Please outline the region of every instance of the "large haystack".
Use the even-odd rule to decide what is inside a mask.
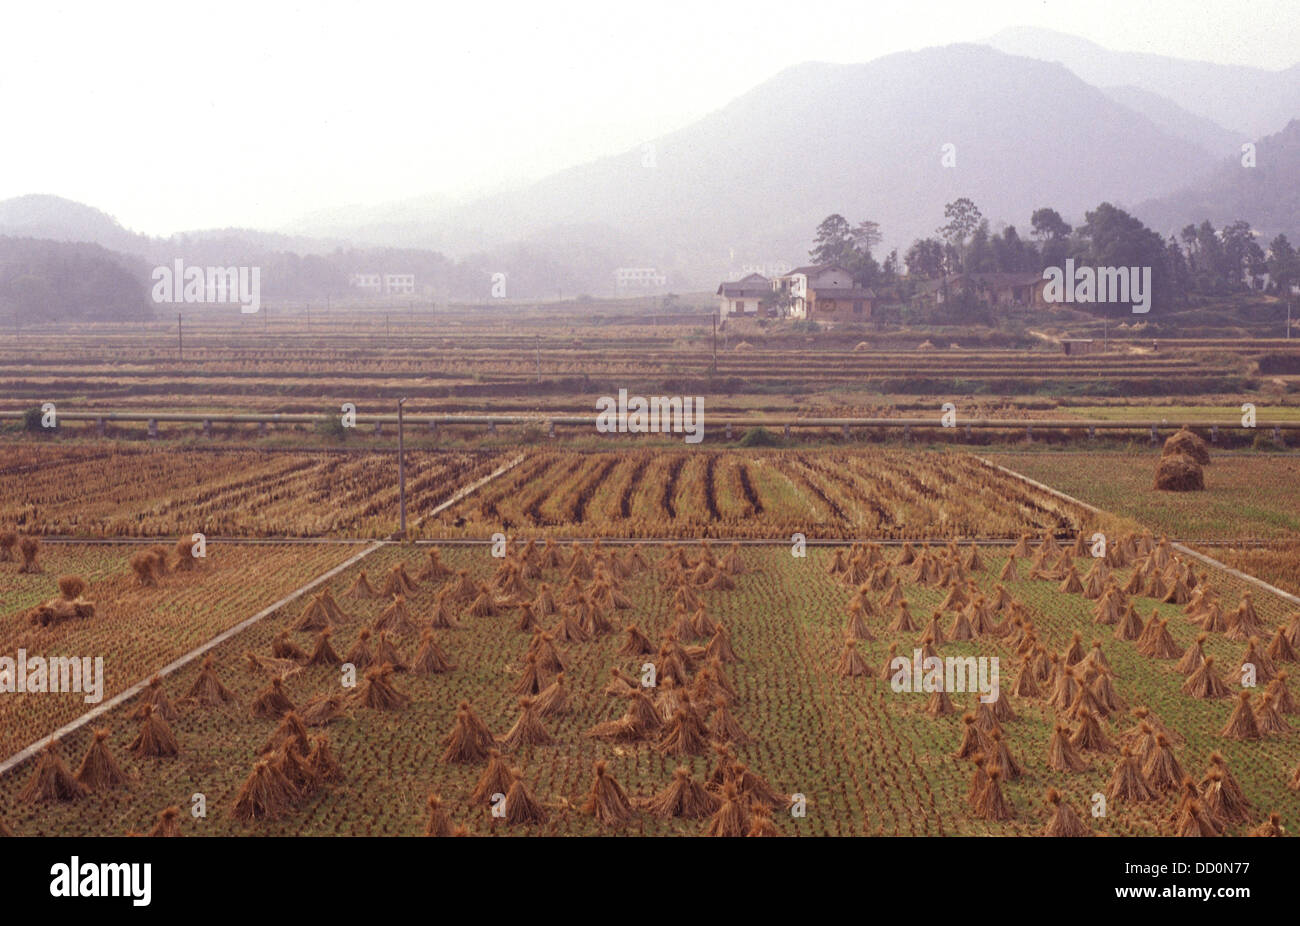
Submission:
[[[1189,456],[1181,452],[1161,457],[1156,471],[1154,488],[1158,490],[1183,492],[1204,490],[1204,479],[1202,466]]]
[[[1181,454],[1188,457],[1201,466],[1209,465],[1211,461],[1208,447],[1205,441],[1194,433],[1185,429],[1181,429],[1165,441],[1162,451],[1162,457],[1166,457]]]

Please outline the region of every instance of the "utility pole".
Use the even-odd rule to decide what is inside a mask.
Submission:
[[[1291,309],[1291,303],[1288,298],[1287,305],[1287,318],[1286,339],[1290,341],[1291,335],[1292,320]]]
[[[540,385],[542,380],[541,377],[540,342],[540,335],[535,335],[537,383]]]
[[[403,405],[408,398],[404,397],[398,399],[398,461],[399,475],[400,539],[406,540],[407,522],[404,469],[404,432]]]
[[[183,329],[182,314],[178,312],[178,361],[183,362]]]
[[[715,379],[717,375],[717,314],[711,315],[712,321],[712,374]]]
[[[306,324],[308,329],[310,329],[311,318],[310,311],[310,301],[306,305]]]

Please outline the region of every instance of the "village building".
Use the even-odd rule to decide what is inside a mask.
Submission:
[[[772,280],[756,272],[735,281],[723,282],[717,289],[721,317],[765,317],[774,313],[772,306],[782,304],[781,315],[796,319],[816,319],[829,322],[844,321],[862,321],[870,318],[878,297],[874,291],[857,285],[851,273],[845,268],[835,264],[798,267]]]
[[[800,266],[774,281],[774,289],[788,296],[790,318],[830,321],[862,321],[870,318],[878,298],[873,289],[858,287],[852,275],[846,268],[836,264]]]
[[[391,295],[413,295],[415,291],[415,274],[402,273],[400,274],[384,274],[384,291]]]
[[[615,284],[616,292],[621,295],[638,294],[647,294],[659,292],[666,286],[667,276],[653,267],[623,267],[615,269]]]
[[[752,273],[739,280],[721,283],[717,291],[719,299],[719,313],[722,318],[751,316],[758,317],[767,315],[767,302],[773,294],[773,285],[771,280],[758,273]]]
[[[414,295],[416,291],[415,275],[410,273],[384,273],[363,272],[350,274],[349,287],[367,294],[376,295],[384,294],[391,295]]]

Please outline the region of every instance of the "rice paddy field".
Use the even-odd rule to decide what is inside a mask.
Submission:
[[[499,479],[448,508],[424,526],[426,536],[444,536],[449,532],[482,537],[500,531],[568,537],[774,538],[800,533],[814,539],[1017,538],[1025,529],[1077,532],[1086,516],[1085,510],[997,471],[966,454],[869,449],[834,452],[726,451],[537,452]]]
[[[349,558],[357,550],[344,545],[262,544],[212,544],[192,569],[160,575],[154,587],[141,586],[129,562],[140,548],[121,544],[44,544],[38,559],[41,574],[18,574],[14,563],[0,563],[0,653],[12,657],[21,649],[34,656],[103,656],[103,696],[106,700]],[[79,693],[0,697],[0,751],[7,757],[92,708]],[[88,583],[81,597],[94,604],[94,617],[44,626],[29,621],[30,609],[60,594],[55,580],[64,575],[77,575]]]
[[[21,531],[82,537],[160,537],[199,531],[214,537],[379,537],[393,533],[392,512],[398,499],[394,455],[379,453],[271,453],[234,449],[219,450],[135,448],[110,445],[63,447],[35,445],[6,455],[0,469],[0,522]],[[459,485],[489,473],[500,461],[497,454],[472,452],[411,453],[406,459],[408,504],[416,512],[431,509],[452,496]]]
[[[235,325],[189,321],[183,355],[178,352],[175,323],[106,327],[100,331],[34,331],[0,349],[0,408],[21,408],[47,401],[74,401],[86,407],[202,409],[335,410],[341,401],[387,403],[404,394],[415,403],[461,399],[481,411],[485,402],[536,401],[536,397],[605,394],[607,381],[633,387],[718,381],[729,388],[709,390],[718,397],[808,392],[808,369],[816,368],[818,387],[840,393],[1020,395],[1081,393],[1102,396],[1202,395],[1235,392],[1257,381],[1259,368],[1295,365],[1297,348],[1261,341],[1242,356],[1201,342],[1152,354],[1141,340],[1106,353],[1071,358],[1039,348],[984,346],[978,340],[930,342],[924,334],[887,337],[870,331],[807,334],[787,329],[729,331],[725,325],[714,344],[708,315],[668,324],[557,323],[535,320],[487,321],[482,317],[395,313],[390,319],[350,315],[308,323],[300,316],[265,316]],[[29,347],[36,341],[42,346],[38,357]]]
[[[913,568],[894,563],[902,548],[882,554],[917,624],[916,630],[892,630],[889,609],[866,620],[872,639],[855,642],[869,674],[844,676],[841,662],[854,585],[827,571],[838,553],[818,548],[802,559],[781,546],[740,549],[732,588],[696,591],[709,622],[722,626],[737,660],[722,662],[704,654],[685,687],[710,721],[709,674],[717,671],[735,692],[721,697],[732,725],[730,754],[771,788],[771,823],[783,835],[1030,835],[1042,832],[1053,816],[1045,794],[1055,787],[1093,831],[1119,835],[1166,835],[1176,828],[1181,792],[1177,785],[1141,801],[1113,798],[1103,818],[1087,815],[1094,793],[1108,793],[1120,743],[1141,726],[1136,710],[1172,733],[1171,761],[1199,781],[1217,751],[1249,802],[1248,818],[1226,829],[1241,834],[1276,810],[1289,820],[1300,808],[1292,783],[1298,733],[1278,731],[1249,741],[1222,735],[1238,699],[1188,697],[1176,658],[1153,659],[1094,619],[1095,601],[1061,590],[1055,579],[1000,578],[1009,556],[982,550],[968,578],[990,599],[1001,584],[1044,649],[1065,658],[1077,635],[1085,652],[1099,642],[1118,707],[1097,719],[1105,743],[1077,750],[1078,771],[1053,769],[1048,744],[1069,707],[1054,708],[1047,694],[1017,695],[1017,673],[1004,668],[1001,689],[1016,717],[999,722],[999,734],[1021,774],[1003,784],[1005,819],[986,819],[973,812],[967,799],[974,762],[957,756],[976,696],[952,694],[952,709],[935,713],[930,694],[894,691],[880,670],[893,646],[905,653],[920,643],[933,612],[946,635],[959,614],[944,603],[951,589],[911,579]],[[539,812],[537,822],[511,823],[492,815],[490,798],[474,797],[488,760],[447,761],[446,740],[465,701],[498,739],[516,726],[531,633],[517,629],[518,608],[476,617],[469,602],[447,607],[458,626],[429,631],[454,668],[434,674],[393,673],[390,686],[409,703],[388,710],[366,705],[365,682],[347,690],[336,666],[293,666],[279,687],[299,711],[314,698],[340,697],[339,717],[309,733],[324,733],[343,777],[296,800],[275,820],[238,820],[233,809],[262,749],[280,725],[276,717],[254,717],[250,708],[276,677],[273,667],[250,668],[249,652],[270,658],[278,634],[312,652],[316,632],[292,630],[308,603],[289,606],[213,650],[215,671],[233,698],[212,708],[182,702],[201,671],[196,663],[164,681],[178,753],[169,757],[136,756],[127,748],[142,724],[131,702],[96,720],[125,777],[120,785],[64,803],[34,806],[21,797],[33,770],[24,767],[0,780],[0,815],[17,832],[91,834],[148,831],[162,809],[205,795],[208,816],[179,818],[185,835],[419,835],[428,824],[427,796],[437,794],[452,823],[479,835],[698,834],[708,829],[710,815],[689,819],[659,816],[641,804],[668,787],[679,767],[703,785],[720,763],[714,742],[669,737],[663,728],[642,738],[603,740],[589,733],[624,713],[627,699],[604,693],[614,669],[637,682],[651,656],[624,653],[627,623],[657,642],[677,620],[665,562],[675,551],[637,548],[646,561],[617,582],[627,607],[610,611],[610,629],[587,640],[555,640],[567,695],[560,709],[538,720],[545,741],[498,746],[508,766],[518,768]],[[486,584],[523,554],[494,559],[488,546],[439,549],[451,577],[422,582],[404,597],[413,626],[389,631],[385,641],[409,664],[459,570]],[[400,562],[412,578],[422,572],[430,547],[389,545],[328,583],[344,617],[331,625],[334,648],[346,654],[389,606],[385,598],[357,599],[348,592],[363,568],[374,586]],[[628,813],[617,822],[602,822],[582,810],[598,761],[627,794]],[[1130,600],[1142,620],[1161,613],[1180,653],[1201,633],[1177,608],[1138,594]],[[973,639],[938,643],[940,655],[998,655],[1004,667],[1017,665],[1016,644],[988,631]],[[517,594],[530,599],[546,584],[559,595],[572,568],[567,550]],[[1203,646],[1227,677],[1248,646],[1212,632]],[[1287,604],[1256,591],[1252,602],[1268,638],[1289,620]],[[90,728],[62,739],[57,750],[72,769],[93,743]],[[1230,612],[1248,588],[1228,576],[1204,579]],[[586,548],[582,557],[592,563],[631,558],[630,548]],[[709,636],[687,631],[679,644],[722,652]],[[792,816],[785,804],[796,793],[805,799],[806,816]],[[693,544],[677,553],[694,563],[704,552]],[[655,701],[676,686],[661,676]],[[544,673],[537,683],[547,690],[556,673]]]
[[[1108,353],[1066,359],[1033,344],[916,344],[872,332],[723,331],[716,354],[706,326],[589,319],[568,325],[523,314],[516,326],[449,314],[436,322],[413,315],[349,326],[330,318],[272,318],[187,332],[183,360],[163,326],[51,334],[38,355],[21,343],[0,351],[0,605],[0,831],[24,835],[838,835],[1244,835],[1300,825],[1300,737],[1293,673],[1300,644],[1300,469],[1285,441],[1225,431],[1202,467],[1193,435],[1152,448],[1144,431],[1089,434],[1068,422],[1230,420],[1248,399],[1265,422],[1294,422],[1297,349],[1278,342],[1120,342]],[[553,437],[538,423],[405,428],[406,536],[400,535],[395,429],[335,433],[326,423],[160,423],[155,437],[110,413],[291,414],[388,413],[402,397],[408,414],[582,415],[622,387],[651,394],[707,395],[709,413],[742,423],[729,434],[712,424],[702,445],[595,434],[571,421]],[[1005,419],[1003,432],[842,430],[746,435],[750,419],[934,417],[951,400],[962,418]],[[103,657],[103,699],[90,705],[80,692],[16,691],[5,659],[18,655]],[[33,435],[16,415],[44,402],[105,417]],[[997,691],[904,673],[914,656],[998,677]],[[194,533],[205,535],[207,556],[186,557]]]
[[[54,326],[21,332],[0,347],[0,412],[19,412],[51,401],[64,410],[333,415],[347,401],[364,411],[391,411],[398,397],[407,397],[411,414],[586,413],[596,398],[623,387],[649,394],[707,394],[714,414],[869,417],[933,412],[942,401],[955,400],[964,416],[1011,418],[1121,418],[1234,417],[1246,393],[1264,420],[1295,419],[1300,347],[1279,340],[1167,340],[1153,353],[1148,339],[1114,340],[1109,351],[1071,358],[1030,337],[990,345],[975,334],[967,338],[854,327],[813,332],[784,326],[723,325],[715,340],[705,311],[692,318],[546,317],[511,307],[508,319],[489,312],[428,312],[426,308],[388,315],[273,313],[239,321],[186,318],[182,350],[173,319],[138,325],[87,326],[71,332]],[[195,430],[162,427],[163,439]],[[139,427],[115,429],[122,436],[139,436]],[[280,437],[294,429],[277,425]]]
[[[1290,455],[1238,453],[1215,454],[1206,469],[1205,491],[1192,493],[1163,493],[1151,491],[1159,449],[1128,452],[1077,452],[1007,453],[994,450],[981,451],[979,455],[1090,504],[1116,514],[1128,516],[1156,531],[1178,538],[1224,540],[1259,538],[1282,539],[1300,534],[1300,494],[1295,488],[1300,476],[1300,458]]]
[[[1249,573],[1296,594],[1300,594],[1300,551],[1295,540],[1300,534],[1300,493],[1295,489],[1300,477],[1300,460],[1290,455],[1238,453],[1216,454],[1205,470],[1205,491],[1190,493],[1152,492],[1151,481],[1158,454],[1148,450],[1124,453],[1102,452],[1078,453],[980,453],[982,457],[1051,486],[1082,501],[1143,524],[1174,538],[1215,542],[1199,548],[1232,567]]]

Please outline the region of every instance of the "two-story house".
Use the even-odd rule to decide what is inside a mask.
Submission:
[[[828,321],[858,321],[870,318],[877,296],[873,290],[857,286],[852,274],[845,268],[836,264],[800,266],[774,281],[774,287],[788,296],[790,317]]]
[[[717,291],[719,299],[719,310],[721,317],[737,316],[742,317],[747,315],[757,317],[765,314],[764,302],[773,294],[773,282],[759,273],[752,273],[739,280],[721,283]]]

